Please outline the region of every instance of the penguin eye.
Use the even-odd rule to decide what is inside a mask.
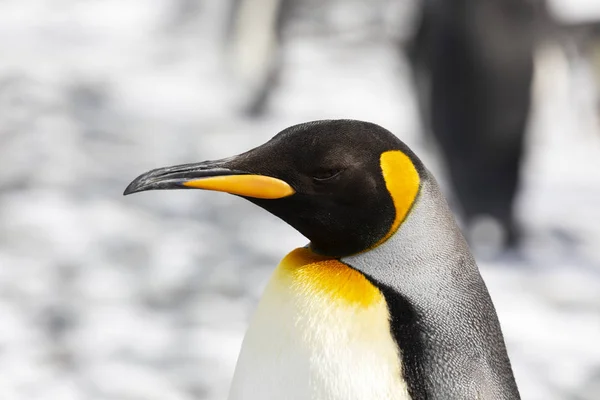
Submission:
[[[321,170],[313,172],[312,176],[315,181],[319,181],[320,182],[329,180],[339,175],[342,171],[341,169],[328,169],[326,170]]]

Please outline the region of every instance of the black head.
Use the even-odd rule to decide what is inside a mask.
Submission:
[[[195,188],[224,191],[242,196],[282,219],[308,238],[314,251],[324,255],[340,257],[360,252],[377,245],[388,237],[400,224],[415,200],[424,171],[423,165],[407,146],[388,131],[375,124],[350,120],[325,120],[296,125],[282,131],[265,144],[240,155],[221,160],[157,169],[140,176],[129,185],[124,194],[156,189]]]

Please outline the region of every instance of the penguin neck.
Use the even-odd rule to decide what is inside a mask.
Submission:
[[[473,283],[479,292],[483,292],[483,297],[490,299],[467,244],[434,178],[428,173],[422,181],[419,195],[410,213],[394,234],[380,245],[366,252],[343,258],[340,260],[361,272],[383,292],[389,304],[389,297],[394,297],[394,301],[403,302],[432,325],[443,324],[452,329],[453,325],[448,324],[445,318],[451,318],[455,309],[465,306],[471,306],[470,299]],[[399,321],[397,315],[395,323],[405,323],[408,321]]]
[[[505,392],[514,394],[513,398],[518,399],[518,395],[497,317],[487,290],[468,247],[434,178],[427,174],[423,180],[419,196],[410,213],[396,232],[386,241],[370,251],[342,258],[341,261],[363,273],[384,294],[390,315],[392,333],[399,349],[412,398],[428,398],[434,393],[441,398],[503,398],[500,394]],[[470,382],[484,382],[485,390],[469,388]]]
[[[341,258],[341,260],[356,268],[367,276],[383,283],[401,287],[405,285],[406,279],[411,281],[419,276],[427,278],[429,283],[433,277],[443,278],[442,273],[458,258],[463,259],[468,257],[469,268],[465,272],[479,275],[467,244],[437,183],[427,171],[423,177],[420,191],[413,207],[400,227],[385,241],[378,246],[365,252]]]

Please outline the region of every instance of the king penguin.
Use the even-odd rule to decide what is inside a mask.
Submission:
[[[261,146],[231,158],[156,169],[137,177],[123,194],[159,189],[200,189],[222,191],[241,196],[277,216],[308,238],[311,242],[285,256],[270,279],[245,335],[230,390],[229,400],[457,400],[520,399],[497,316],[480,272],[436,182],[416,155],[394,135],[376,124],[351,120],[328,120],[305,123],[287,128]]]

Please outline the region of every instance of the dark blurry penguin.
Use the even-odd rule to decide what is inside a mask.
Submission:
[[[530,107],[530,93],[532,84],[535,23],[534,0],[424,0],[422,5],[420,22],[414,40],[408,48],[408,54],[412,64],[425,125],[433,134],[445,159],[456,198],[468,225],[479,217],[488,216],[499,222],[505,233],[504,246],[511,247],[518,243],[519,233],[515,222],[513,206],[519,183],[519,171],[523,155],[524,138]]]
[[[375,124],[349,120],[307,122],[284,130],[267,143],[243,154],[221,160],[156,169],[137,177],[125,190],[125,195],[146,190],[194,188],[222,191],[242,196],[287,222],[311,241],[306,247],[295,249],[282,260],[268,284],[245,337],[230,391],[230,399],[293,400],[410,400],[520,399],[494,307],[476,264],[435,181],[416,155],[390,132]]]

